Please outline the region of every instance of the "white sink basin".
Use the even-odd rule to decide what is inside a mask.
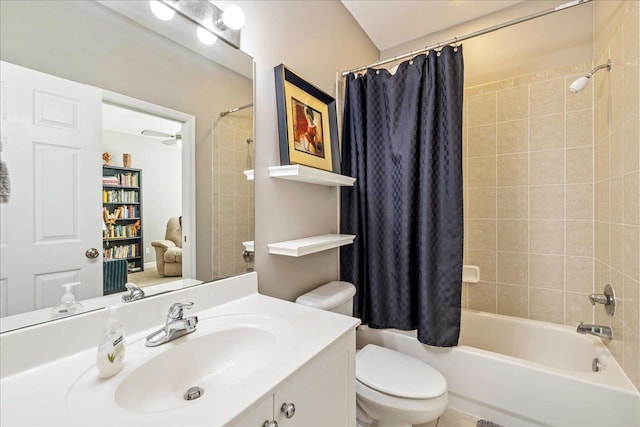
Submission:
[[[290,347],[292,328],[289,323],[272,316],[254,314],[241,314],[218,317],[200,318],[197,331],[157,347],[145,347],[142,338],[128,346],[124,369],[114,377],[104,380],[97,379],[97,370],[93,367],[84,373],[74,384],[67,397],[67,403],[71,409],[80,409],[91,400],[93,406],[97,401],[114,402],[126,412],[141,413],[164,412],[201,404],[234,386],[241,386],[242,381],[273,363],[277,356]],[[184,395],[191,387],[200,387],[205,392],[196,400],[186,400]]]
[[[205,390],[203,397],[220,392],[252,374],[270,361],[277,347],[277,337],[273,334],[260,328],[239,326],[222,331],[213,332],[179,344],[143,364],[128,375],[121,383],[115,393],[116,402],[122,407],[131,411],[152,412],[172,409],[185,403],[184,394],[190,387],[197,386]]]

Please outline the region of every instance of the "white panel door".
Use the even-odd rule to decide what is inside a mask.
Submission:
[[[0,206],[0,279],[4,285],[3,316],[53,306],[63,293],[61,284],[78,280],[82,284],[74,290],[77,298],[84,299],[102,295],[102,256],[91,259],[84,254],[89,248],[96,248],[101,255],[101,93],[99,89],[42,73],[2,61],[0,65],[1,117],[0,139],[2,143],[2,157],[9,169],[12,190],[9,202]]]

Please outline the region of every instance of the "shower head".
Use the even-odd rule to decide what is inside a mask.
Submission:
[[[606,64],[602,64],[597,66],[584,76],[580,77],[571,84],[569,88],[572,93],[577,93],[583,90],[594,73],[601,69],[606,68],[609,72],[613,63],[611,59],[609,59]]]
[[[582,76],[576,80],[571,84],[569,88],[571,92],[576,93],[577,93],[583,90],[587,84],[590,77],[584,76]]]

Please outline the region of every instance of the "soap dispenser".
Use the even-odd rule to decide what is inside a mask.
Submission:
[[[110,310],[110,315],[105,325],[103,337],[98,347],[96,359],[96,366],[98,370],[98,378],[108,378],[116,374],[122,370],[125,353],[125,334],[123,326],[116,313],[117,307],[113,305]]]
[[[52,318],[56,318],[70,315],[78,313],[82,310],[82,306],[75,298],[75,296],[71,290],[71,288],[75,286],[80,285],[80,282],[72,282],[61,285],[66,289],[60,301],[57,305],[53,307],[52,312]]]

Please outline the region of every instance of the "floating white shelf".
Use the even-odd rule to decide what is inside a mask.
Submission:
[[[273,254],[297,257],[306,255],[335,248],[352,243],[356,235],[334,234],[328,234],[281,242],[268,244],[269,253]]]
[[[255,247],[254,241],[246,241],[242,243],[246,251],[250,252],[254,252],[254,245]]]
[[[286,165],[282,166],[275,166],[269,167],[270,175],[271,177],[328,186],[354,186],[355,178],[350,177],[301,165]]]

